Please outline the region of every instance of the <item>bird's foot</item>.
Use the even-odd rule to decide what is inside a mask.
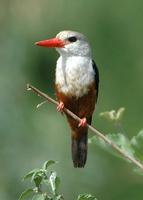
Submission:
[[[64,109],[64,103],[61,101],[60,101],[57,107],[57,111],[62,113]]]
[[[79,127],[84,127],[82,128],[86,127],[87,123],[87,122],[86,118],[82,118],[79,123],[78,126]]]

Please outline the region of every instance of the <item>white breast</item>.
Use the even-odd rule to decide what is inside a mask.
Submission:
[[[88,93],[89,87],[94,81],[95,72],[94,71],[92,66],[92,62],[91,58],[85,57],[76,56],[66,57],[62,57],[62,56],[58,59],[56,69],[56,83],[58,86],[60,91],[64,93],[65,94],[77,97],[80,97]]]

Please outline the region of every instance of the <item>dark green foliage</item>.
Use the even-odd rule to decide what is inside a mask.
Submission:
[[[33,200],[36,200],[61,199],[62,196],[60,195],[58,195],[58,187],[60,183],[60,179],[57,175],[55,171],[50,172],[49,169],[49,168],[51,165],[56,163],[56,162],[52,160],[48,160],[50,161],[46,161],[43,165],[42,168],[36,169],[35,169],[31,171],[25,176],[24,176],[23,180],[30,179],[30,180],[34,185],[34,187],[26,190],[27,191],[23,192],[19,199],[20,200],[24,199],[25,198],[32,193],[33,193]],[[45,185],[48,187],[49,193],[43,189]]]
[[[42,168],[32,170],[24,176],[23,180],[30,179],[34,186],[31,188],[29,188],[23,192],[22,193],[19,199],[19,200],[23,200],[27,198],[27,197],[31,195],[32,197],[33,195],[32,200],[62,200],[64,199],[63,195],[57,193],[60,185],[60,179],[55,171],[49,171],[49,167],[53,164],[58,163],[52,160],[48,160],[50,161],[46,161],[43,165]],[[79,195],[77,200],[97,200],[95,197],[89,194],[83,194]]]

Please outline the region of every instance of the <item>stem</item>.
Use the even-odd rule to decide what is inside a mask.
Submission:
[[[102,133],[96,129],[92,126],[88,124],[87,123],[87,127],[95,134],[100,138],[103,140],[119,153],[125,158],[130,161],[135,165],[139,167],[139,168],[143,170],[143,166],[141,162],[132,157],[121,149],[120,147],[113,142],[107,137]],[[33,86],[29,84],[27,84],[27,90],[31,90],[37,94],[37,95],[42,97],[47,101],[57,105],[59,104],[58,102],[46,94],[40,91],[40,90]],[[74,119],[78,121],[79,123],[81,119],[76,115],[68,109],[66,108],[65,107],[63,111]]]

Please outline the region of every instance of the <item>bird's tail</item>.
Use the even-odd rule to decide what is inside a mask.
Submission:
[[[84,166],[86,162],[87,156],[87,135],[88,137],[87,128],[86,131],[79,136],[81,137],[75,138],[72,136],[72,156],[74,167],[79,168],[85,167]]]

